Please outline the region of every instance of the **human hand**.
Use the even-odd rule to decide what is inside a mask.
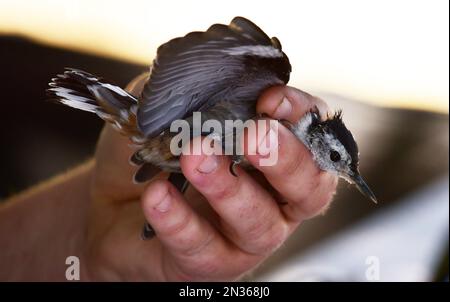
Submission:
[[[135,185],[131,181],[135,168],[129,165],[128,159],[132,152],[127,139],[121,136],[107,125],[103,131],[98,145],[91,189],[92,203],[85,250],[87,278],[111,280],[234,280],[254,268],[282,244],[301,222],[318,214],[328,205],[336,188],[337,180],[335,176],[318,169],[309,152],[297,138],[280,124],[278,160],[274,166],[259,166],[259,155],[245,156],[260,172],[250,173],[238,168],[238,178],[229,173],[230,159],[224,156],[188,155],[181,156],[181,166],[184,174],[192,185],[183,197],[166,179],[166,174],[160,173],[147,185]],[[260,97],[257,108],[259,113],[264,113],[273,118],[284,119],[294,122],[315,105],[324,115],[328,108],[322,101],[298,90],[288,87],[274,87],[269,89]],[[146,219],[156,231],[157,237],[149,241],[141,241],[140,234],[144,219],[142,209]],[[138,94],[144,80],[140,77],[129,86],[131,93]],[[278,107],[286,96],[289,102]],[[257,140],[254,136],[247,140]]]

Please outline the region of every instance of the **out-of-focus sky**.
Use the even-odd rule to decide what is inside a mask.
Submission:
[[[449,111],[449,0],[384,0],[370,1],[350,0],[330,1],[322,0],[310,1],[292,0],[262,1],[227,0],[219,1],[203,0],[199,1],[81,0],[77,1],[43,0],[36,1],[0,0],[0,34],[18,34],[55,45],[146,64],[151,62],[159,45],[170,39],[194,30],[206,30],[212,23],[228,23],[236,15],[247,17],[256,23],[270,36],[278,36],[294,67],[290,85],[306,90],[330,92],[381,105],[425,109],[445,112]]]

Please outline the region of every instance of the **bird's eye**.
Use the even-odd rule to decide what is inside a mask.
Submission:
[[[334,162],[336,162],[340,160],[341,158],[340,154],[338,154],[340,153],[334,150],[333,149],[330,153],[330,159]]]

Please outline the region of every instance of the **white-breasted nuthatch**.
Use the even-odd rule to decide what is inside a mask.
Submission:
[[[377,199],[361,176],[359,170],[359,154],[358,147],[351,133],[346,127],[342,120],[342,111],[337,111],[333,116],[328,116],[326,120],[321,121],[317,108],[305,114],[297,123],[288,125],[290,129],[303,143],[311,152],[315,161],[320,169],[336,174],[350,183],[355,184],[362,194],[369,198],[377,204]]]
[[[193,111],[201,111],[203,119],[213,119],[223,122],[227,120],[248,120],[256,117],[256,101],[264,89],[273,86],[286,84],[289,80],[291,66],[288,58],[282,50],[280,41],[275,37],[269,38],[260,28],[250,21],[241,17],[235,17],[229,25],[218,24],[212,25],[206,32],[192,32],[183,37],[174,39],[160,46],[151,67],[150,75],[140,96],[134,96],[119,87],[89,73],[75,69],[69,69],[51,80],[47,91],[50,97],[63,104],[79,109],[95,113],[101,118],[110,123],[121,133],[129,137],[139,148],[132,156],[131,162],[140,166],[134,177],[135,182],[142,182],[151,178],[155,172],[155,166],[165,171],[180,172],[179,157],[172,154],[170,150],[170,141],[176,134],[168,131],[173,120],[182,119],[192,122]],[[367,196],[375,202],[375,197],[361,177],[358,171],[358,149],[351,133],[345,126],[339,113],[321,122],[318,113],[313,110],[305,115],[299,122],[288,126],[291,130],[305,145],[311,152],[320,169],[332,172],[354,184]],[[147,235],[152,234],[151,229],[147,228]],[[224,132],[223,137],[229,134]]]

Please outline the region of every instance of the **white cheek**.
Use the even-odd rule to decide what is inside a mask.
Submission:
[[[311,114],[307,114],[297,122],[294,126],[292,130],[292,131],[302,142],[308,149],[312,149],[311,148],[310,144],[307,138],[308,129],[312,122],[312,118]]]
[[[343,177],[344,174],[349,172],[348,168],[351,158],[342,144],[330,134],[325,134],[324,138],[325,142],[318,142],[317,140],[309,141],[310,137],[308,135],[308,129],[312,122],[312,113],[307,113],[297,122],[291,130],[297,137],[307,148],[312,154],[314,160],[319,168],[339,176]],[[329,154],[329,150],[336,150],[341,156],[341,164],[332,162]],[[324,143],[330,148],[323,149],[323,143]],[[350,182],[347,178],[346,180]]]

